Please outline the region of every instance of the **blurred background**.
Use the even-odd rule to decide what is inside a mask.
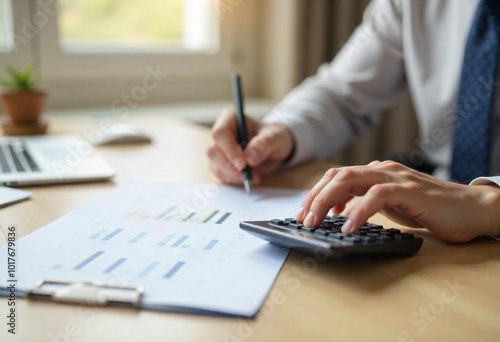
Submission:
[[[314,74],[320,65],[331,60],[343,45],[360,22],[368,0],[80,0],[0,0],[0,77],[4,77],[6,65],[21,68],[31,64],[41,71],[43,84],[51,93],[46,107],[48,112],[71,114],[77,111],[108,111],[117,114],[124,108],[137,113],[153,109],[179,116],[203,125],[211,125],[220,109],[231,105],[230,74],[236,70],[243,75],[245,94],[250,115],[263,116],[291,89],[307,77]],[[416,150],[418,130],[410,99],[407,95],[396,108],[385,113],[377,130],[332,158],[344,164],[366,163],[383,155],[392,155]]]

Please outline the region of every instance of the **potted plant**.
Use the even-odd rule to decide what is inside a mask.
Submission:
[[[0,88],[0,99],[3,105],[3,109],[7,119],[2,124],[3,130],[6,135],[21,135],[42,134],[46,132],[47,128],[47,124],[40,119],[43,110],[47,94],[45,90],[39,87],[40,73],[32,67],[29,66],[22,70],[17,70],[11,67],[6,68],[8,79],[4,79],[0,83],[4,86]]]

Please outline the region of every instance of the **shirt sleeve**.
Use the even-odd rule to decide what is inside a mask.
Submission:
[[[395,104],[406,88],[402,47],[401,0],[373,0],[365,12],[363,22],[355,31],[334,60],[321,66],[316,75],[309,78],[289,93],[279,105],[271,111],[264,121],[282,124],[288,128],[296,141],[295,152],[288,165],[294,165],[313,158],[326,159],[341,148],[355,140],[377,123],[382,110]]]

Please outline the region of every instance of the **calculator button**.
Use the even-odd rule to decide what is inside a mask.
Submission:
[[[290,228],[301,229],[303,226],[303,224],[299,223],[292,223],[288,224],[288,227]]]
[[[285,221],[286,222],[293,223],[297,223],[297,221],[293,218],[285,218],[284,222]]]
[[[383,226],[375,224],[369,223],[367,223],[363,226],[369,227],[367,228],[378,229],[383,229]]]
[[[285,221],[278,219],[273,219],[272,218],[271,223],[278,225],[284,225],[285,223]]]
[[[367,242],[372,242],[376,241],[376,238],[372,236],[363,236],[361,237],[362,241]]]
[[[353,235],[344,237],[344,241],[355,242],[353,243],[358,243],[362,241],[361,237],[357,236],[351,236]]]
[[[386,231],[394,234],[399,234],[401,231],[397,229],[393,228],[389,228],[391,229],[386,229]]]
[[[339,240],[343,239],[346,235],[342,233],[330,233],[329,238],[337,239]]]
[[[326,229],[317,229],[315,233],[319,234],[323,234],[323,235],[327,236],[329,235],[331,231]]]
[[[392,235],[380,235],[376,238],[380,241],[390,241],[395,240],[394,236]]]
[[[400,234],[403,240],[412,239],[414,238],[414,235],[409,233],[402,233]]]

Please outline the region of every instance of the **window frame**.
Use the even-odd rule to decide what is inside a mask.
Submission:
[[[229,100],[231,96],[229,76],[233,71],[245,75],[245,93],[247,97],[261,96],[261,88],[258,83],[259,74],[255,72],[260,58],[259,44],[260,40],[258,22],[259,2],[236,0],[228,4],[225,0],[214,0],[213,10],[218,14],[217,21],[219,28],[219,49],[215,51],[194,52],[190,51],[178,51],[167,54],[162,53],[140,54],[129,53],[123,54],[86,54],[67,56],[62,56],[58,48],[54,50],[54,43],[57,36],[57,17],[38,14],[38,21],[33,34],[26,38],[23,31],[27,21],[33,26],[33,19],[48,2],[64,4],[66,0],[12,0],[15,41],[22,41],[15,50],[8,53],[0,53],[0,77],[5,76],[4,65],[20,68],[32,65],[42,71],[42,86],[50,92],[47,108],[51,109],[76,108],[74,107],[114,110],[113,105],[117,99],[131,94],[135,89],[143,84],[151,69],[158,69],[168,74],[156,88],[148,91],[146,98],[140,101],[140,106],[172,103],[199,102]],[[138,103],[134,103],[129,109],[137,108]],[[46,16],[49,20],[43,21]]]
[[[226,44],[231,38],[227,36],[222,28],[216,30],[220,35],[219,48],[215,51],[195,51],[168,49],[160,51],[152,49],[150,53],[146,51],[132,51],[128,50],[118,51],[88,52],[66,52],[59,46],[59,33],[57,16],[51,16],[47,24],[40,30],[40,62],[45,81],[52,85],[62,84],[67,85],[108,83],[133,84],[144,75],[146,68],[158,66],[162,70],[168,73],[170,82],[181,82],[185,83],[202,82],[210,82],[222,75],[226,75],[231,68],[230,53],[230,44]],[[42,10],[43,3],[48,1],[36,0],[36,11]],[[47,0],[56,3],[58,0]]]
[[[12,32],[6,33],[11,35],[11,42],[9,48],[0,50],[0,76],[5,78],[5,67],[8,66],[16,68],[26,67],[26,65],[36,65],[34,50],[35,42],[38,39],[36,33],[32,34],[32,32],[26,31],[26,28],[22,20],[14,20],[14,18],[28,18],[31,12],[29,0],[7,0],[10,4],[6,6],[10,7],[12,17],[10,17]]]

